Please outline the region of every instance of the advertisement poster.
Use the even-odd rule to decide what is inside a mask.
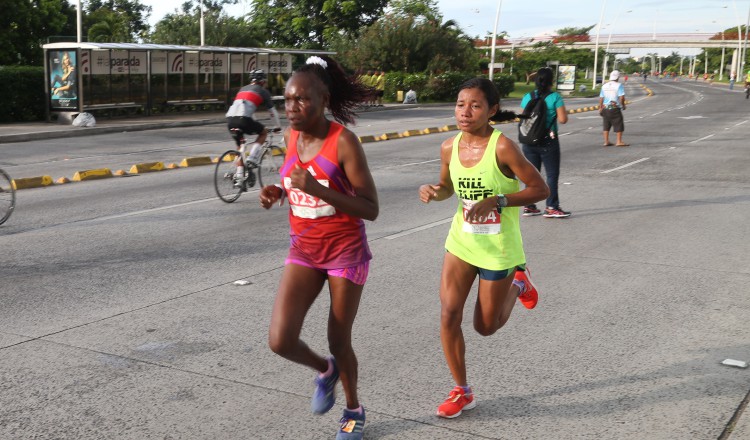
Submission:
[[[74,110],[78,108],[78,90],[76,66],[76,50],[61,50],[59,51],[48,51],[48,57],[49,71],[51,108],[62,110]]]
[[[576,65],[558,65],[557,90],[575,90],[575,81]]]

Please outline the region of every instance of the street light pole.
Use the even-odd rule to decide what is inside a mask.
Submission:
[[[77,42],[80,43],[82,42],[82,20],[81,1],[77,0]]]
[[[750,26],[750,8],[749,6],[748,16],[745,29],[745,35],[743,52],[742,63],[744,67],[744,65],[746,56],[748,40],[748,29]]]
[[[200,0],[199,4],[200,6],[200,44],[201,46],[205,46],[205,28],[204,17],[203,4],[202,0]]]
[[[604,65],[602,72],[603,80],[606,78],[608,70],[607,67],[608,67],[607,62],[608,64],[609,52],[610,44],[614,26],[617,22],[622,12],[622,8],[621,7],[614,21],[610,25],[610,31],[608,37],[607,43],[604,56],[604,61],[603,65]],[[632,12],[632,9],[625,12],[626,14]],[[615,60],[616,63],[616,57]],[[614,71],[614,65],[613,68]]]
[[[491,53],[491,57],[489,69],[489,78],[491,82],[493,79],[494,67],[495,59],[496,41],[497,31],[500,14],[502,4],[502,0],[499,0],[496,13],[492,38]]]
[[[594,65],[593,68],[593,79],[592,90],[596,88],[596,81],[597,73],[598,65],[597,67],[598,61],[598,51],[599,39],[603,18],[606,4],[606,0],[603,0],[599,23],[598,22],[597,33],[595,43]],[[602,82],[605,81],[603,77]]]

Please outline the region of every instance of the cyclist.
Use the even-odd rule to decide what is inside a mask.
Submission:
[[[268,131],[262,124],[252,117],[258,108],[262,106],[268,109],[272,114],[277,127],[281,126],[278,113],[273,104],[271,95],[265,87],[266,83],[266,74],[261,70],[256,70],[251,73],[251,83],[241,88],[226,114],[228,128],[237,145],[238,150],[241,146],[242,137],[235,132],[230,131],[234,129],[240,129],[243,134],[257,134],[256,140],[250,147],[248,157],[258,159],[253,156],[265,141]],[[237,167],[234,180],[239,184],[245,179],[240,155],[236,162]]]

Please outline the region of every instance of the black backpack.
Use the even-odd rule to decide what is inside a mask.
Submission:
[[[525,107],[522,115],[519,115],[520,121],[518,127],[519,132],[518,139],[520,143],[532,146],[537,146],[542,144],[550,138],[550,130],[546,122],[547,112],[547,107],[545,99],[549,94],[541,95],[535,90],[532,94],[531,99]]]

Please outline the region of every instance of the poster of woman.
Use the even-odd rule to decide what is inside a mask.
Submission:
[[[575,90],[575,85],[576,65],[561,65],[558,67],[557,86],[557,90]]]
[[[65,51],[48,51],[49,59],[50,89],[51,108],[56,109],[78,109],[78,101],[77,74],[75,69],[76,63],[76,52],[73,50]]]

